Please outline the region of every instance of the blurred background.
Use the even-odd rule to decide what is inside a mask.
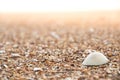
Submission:
[[[6,25],[10,24],[19,25],[51,25],[79,25],[83,27],[84,26],[101,26],[105,25],[106,26],[110,26],[111,24],[115,25],[119,25],[120,21],[120,1],[118,0],[4,0],[0,0],[0,25]]]

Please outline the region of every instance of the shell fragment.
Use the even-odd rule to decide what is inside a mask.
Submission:
[[[36,67],[32,70],[37,71],[41,71],[43,69]]]

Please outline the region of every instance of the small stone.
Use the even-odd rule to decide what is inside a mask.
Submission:
[[[31,60],[34,62],[38,62],[40,60],[34,59]]]
[[[5,50],[0,50],[0,54],[1,54],[5,53]]]
[[[20,54],[16,53],[12,53],[11,56],[12,57],[20,57]]]
[[[119,76],[120,75],[120,71],[118,71]]]
[[[112,73],[110,69],[108,69],[105,71],[109,74]]]
[[[109,53],[108,56],[111,57],[114,55],[111,53]]]
[[[21,67],[16,67],[17,70],[21,69]]]
[[[19,45],[15,44],[14,43],[13,48],[18,48],[18,46]]]
[[[63,80],[74,80],[70,77],[68,77]]]
[[[0,67],[0,72],[2,69],[2,67]]]
[[[95,31],[93,30],[95,29],[91,28],[89,30],[91,33]]]
[[[8,68],[8,66],[6,64],[2,65],[6,68]]]
[[[9,45],[11,44],[11,42],[7,42],[4,44]]]
[[[29,52],[25,52],[25,57],[27,57],[31,54]]]
[[[51,34],[51,36],[57,39],[60,39],[60,36],[54,32],[49,33]]]
[[[0,48],[4,46],[2,45],[4,44],[0,43]]]
[[[41,71],[42,69],[37,67],[32,70],[34,71]]]
[[[111,42],[109,42],[106,40],[105,40],[102,42],[106,45],[110,43]]]

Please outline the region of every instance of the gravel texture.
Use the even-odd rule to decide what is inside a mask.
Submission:
[[[17,25],[15,26],[11,25],[7,25],[5,26],[1,25],[0,28],[0,80],[120,80],[120,26],[116,26],[112,25],[109,27],[91,27],[69,26],[68,24],[68,27],[58,25],[57,26],[53,25],[44,26],[34,26],[34,27],[26,25]],[[103,65],[97,66],[83,66],[82,63],[85,58],[89,53],[87,51],[90,50],[94,50],[98,51],[102,53],[110,60],[109,63]]]

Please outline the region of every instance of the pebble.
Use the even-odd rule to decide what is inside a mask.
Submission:
[[[2,45],[4,44],[0,43],[0,48],[4,46]]]
[[[0,50],[0,54],[1,54],[5,53],[5,50]]]
[[[12,57],[20,57],[20,54],[16,53],[12,53],[11,56]]]
[[[63,80],[74,80],[70,77],[68,77]]]
[[[112,73],[110,69],[108,69],[105,71],[109,74]]]
[[[52,34],[50,35],[57,39],[60,39],[60,36],[54,32],[49,33]]]
[[[43,69],[36,67],[32,70],[35,71],[41,71]]]
[[[0,70],[2,70],[2,67],[0,67]]]
[[[34,62],[38,62],[40,60],[34,59],[31,60]]]
[[[2,65],[6,68],[8,68],[8,66],[6,64]]]
[[[19,45],[15,44],[14,43],[13,48],[18,48],[18,46]]]
[[[89,30],[91,33],[95,31],[93,28],[90,28]]]

